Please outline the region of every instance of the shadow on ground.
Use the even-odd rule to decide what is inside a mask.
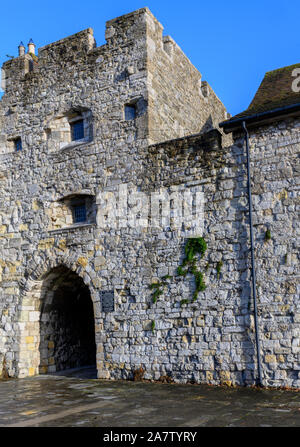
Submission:
[[[69,369],[65,370],[48,374],[49,376],[70,377],[84,379],[97,379],[97,371],[96,366],[90,366],[84,367]]]

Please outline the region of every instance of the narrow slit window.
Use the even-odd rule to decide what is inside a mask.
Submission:
[[[73,207],[74,223],[86,222],[87,218],[86,212],[86,208],[85,204],[78,204],[80,205],[76,205]]]
[[[16,153],[17,152],[22,150],[22,142],[21,138],[18,138],[14,140],[14,145]]]
[[[136,109],[135,105],[125,105],[125,120],[134,120],[136,117]]]
[[[71,124],[71,131],[72,141],[80,140],[84,138],[84,124],[83,120],[79,120]]]

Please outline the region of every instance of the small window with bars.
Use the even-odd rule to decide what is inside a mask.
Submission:
[[[22,151],[22,142],[21,138],[16,138],[14,141],[14,147],[16,152],[21,151]]]
[[[125,120],[134,120],[136,117],[136,106],[134,105],[125,105],[124,114],[125,112]]]
[[[74,223],[86,222],[87,218],[86,211],[86,205],[84,204],[73,205],[73,213]]]
[[[79,120],[72,123],[71,124],[71,135],[72,141],[80,140],[84,138],[84,122],[83,120]]]

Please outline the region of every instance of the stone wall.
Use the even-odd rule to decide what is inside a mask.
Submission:
[[[300,295],[299,246],[299,178],[300,170],[299,159],[300,137],[300,119],[288,118],[270,125],[261,127],[251,132],[251,145],[253,172],[253,199],[256,248],[257,282],[262,348],[262,354],[264,374],[268,384],[278,386],[284,385],[299,387],[300,383],[299,365],[300,353],[299,299]]]
[[[147,43],[148,90],[149,114],[149,134],[150,142],[155,143],[183,136],[207,131],[213,128],[218,128],[218,123],[227,118],[226,109],[207,82],[201,80],[202,75],[193,65],[173,39],[169,36],[163,36],[163,26],[155,19],[148,16]]]
[[[155,178],[167,185],[182,183],[186,186],[202,183],[205,197],[204,234],[208,247],[206,257],[201,261],[207,288],[199,297],[196,303],[183,305],[181,310],[177,303],[182,299],[191,298],[191,291],[185,278],[169,297],[179,308],[174,320],[169,320],[171,332],[170,343],[165,345],[165,352],[176,352],[170,371],[180,370],[178,376],[200,381],[248,384],[254,382],[256,361],[253,312],[253,305],[250,293],[250,263],[244,137],[236,134],[234,145],[213,152],[208,151],[205,143],[197,161],[187,149],[190,145],[195,151],[195,140],[188,138],[153,146],[156,155]],[[263,376],[265,385],[299,387],[299,258],[299,197],[298,193],[299,173],[299,119],[289,119],[250,131],[252,179],[254,212],[254,229],[258,295],[258,305]],[[184,241],[178,239],[175,243],[175,253],[171,250],[173,238],[168,237],[168,246],[158,266],[161,272],[167,264],[170,275],[174,274],[175,264],[179,265],[178,247],[183,247]],[[173,314],[163,309],[164,318]],[[221,268],[219,276],[216,267],[220,261]],[[160,342],[168,340],[166,335]]]
[[[255,338],[250,288],[246,169],[242,135],[236,135],[233,145],[216,129],[216,120],[223,119],[224,109],[217,100],[196,102],[194,84],[199,77],[192,66],[185,65],[192,83],[175,101],[173,91],[166,92],[166,69],[161,58],[164,51],[174,52],[172,57],[186,59],[168,38],[151,61],[151,38],[156,42],[161,29],[147,8],[107,22],[106,45],[97,48],[89,29],[39,50],[39,61],[29,73],[18,74],[17,67],[23,64],[20,58],[4,65],[8,79],[7,90],[0,104],[0,128],[2,151],[0,158],[0,316],[0,366],[4,361],[10,375],[22,377],[39,373],[41,364],[41,343],[44,339],[41,322],[45,294],[51,278],[62,281],[53,273],[59,265],[79,276],[89,289],[94,309],[98,378],[132,378],[136,369],[144,368],[146,380],[168,375],[175,381],[238,384],[254,384],[256,376]],[[299,386],[299,266],[299,251],[297,247],[299,200],[297,192],[300,120],[289,119],[251,131],[251,148],[259,309],[264,379],[269,386]],[[176,273],[183,258],[186,241],[181,232],[171,227],[139,229],[133,227],[103,229],[100,224],[103,214],[102,199],[105,192],[115,193],[121,184],[148,195],[161,189],[191,191],[196,187],[201,189],[205,199],[203,236],[207,244],[205,256],[196,264],[204,275],[206,289],[191,303],[196,283],[191,275],[183,277]],[[59,128],[56,137],[64,140],[54,151],[49,135],[58,129],[50,125],[58,118],[68,130],[70,115],[86,114],[92,137],[80,142],[65,141],[64,131]],[[96,208],[96,219],[75,226],[64,205],[71,197],[89,197]],[[114,311],[103,312],[101,297],[102,291],[114,291]],[[59,366],[48,352],[43,352],[43,372],[55,371]],[[137,104],[137,118],[128,121],[124,119],[124,104]],[[166,276],[162,294],[153,304],[153,291],[149,287]],[[18,152],[7,150],[7,140],[22,137],[23,149]],[[186,116],[190,118],[189,132],[201,133],[178,138],[187,125]],[[167,133],[163,124],[163,109],[170,119]],[[180,118],[176,101],[187,111]],[[213,129],[209,130],[204,125],[211,116]],[[162,130],[156,136],[150,135],[154,129]]]
[[[11,375],[30,375],[38,372],[40,335],[38,326],[42,292],[44,281],[43,276],[47,271],[63,262],[67,266],[84,277],[89,258],[94,257],[96,264],[101,254],[102,238],[93,222],[70,230],[69,213],[64,213],[61,198],[85,194],[95,200],[97,191],[106,185],[127,181],[143,169],[143,163],[139,160],[145,156],[147,124],[146,109],[141,108],[136,120],[124,121],[124,104],[134,98],[145,102],[147,96],[146,67],[146,42],[145,11],[141,10],[114,22],[114,33],[110,23],[107,24],[107,44],[96,49],[91,28],[40,49],[38,61],[33,70],[26,72],[25,65],[29,55],[4,63],[6,91],[1,101],[0,126],[2,154],[1,159],[1,218],[0,228],[1,258],[1,364],[4,356]],[[88,112],[92,124],[92,137],[87,141],[75,142],[65,145],[64,126],[68,126],[67,117]],[[22,137],[22,152],[12,151],[7,142],[17,137]],[[51,124],[62,117],[66,118],[58,132]],[[96,287],[100,287],[100,279],[94,270],[92,276]],[[129,65],[135,68],[130,77],[126,70]],[[27,279],[33,290],[26,290]],[[91,298],[99,301],[99,293]],[[95,311],[97,326],[100,317]],[[65,220],[65,228],[57,232],[62,225]],[[37,282],[31,283],[32,274]]]

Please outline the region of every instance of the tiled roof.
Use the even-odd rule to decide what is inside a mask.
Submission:
[[[266,73],[250,105],[247,110],[232,117],[228,120],[221,123],[221,127],[227,127],[234,121],[245,117],[245,119],[254,115],[269,112],[288,106],[292,106],[300,103],[300,92],[294,92],[292,88],[293,81],[297,85],[297,77],[299,78],[300,74],[300,63],[274,70]],[[299,73],[296,77],[292,75],[293,71],[298,68],[299,69]],[[298,85],[300,89],[300,79]]]

